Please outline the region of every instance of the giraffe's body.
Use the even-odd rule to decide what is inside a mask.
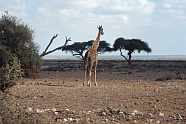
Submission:
[[[93,69],[94,75],[94,82],[97,87],[96,75],[97,61],[97,50],[99,46],[100,40],[100,36],[103,35],[103,30],[102,26],[100,26],[98,27],[99,31],[97,37],[95,41],[93,41],[92,45],[87,51],[85,54],[85,80],[83,84],[83,86],[86,81],[87,83],[88,84],[86,85],[91,86],[92,71]]]

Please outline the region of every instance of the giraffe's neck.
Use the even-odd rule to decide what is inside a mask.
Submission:
[[[92,47],[93,49],[97,51],[98,47],[99,47],[100,39],[101,34],[100,31],[99,31],[95,41],[93,42]]]

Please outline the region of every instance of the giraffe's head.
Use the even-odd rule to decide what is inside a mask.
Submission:
[[[99,31],[101,34],[102,36],[104,34],[102,25],[100,25],[97,27]]]

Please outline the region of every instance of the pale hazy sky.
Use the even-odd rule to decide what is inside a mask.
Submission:
[[[40,45],[40,49],[43,50],[46,45],[53,34],[58,33],[59,37],[55,41],[55,45],[52,46],[52,48],[63,43],[66,35],[71,37],[73,41],[87,41],[93,39],[95,39],[97,31],[97,25],[102,24],[104,28],[105,35],[101,38],[107,41],[112,44],[116,38],[120,37],[129,38],[138,38],[148,42],[151,47],[153,51],[152,54],[155,55],[163,54],[164,55],[186,55],[186,0],[0,0],[0,9],[1,13],[4,11],[8,11],[10,15],[14,15],[23,20],[25,23],[30,25],[34,31],[34,41]]]

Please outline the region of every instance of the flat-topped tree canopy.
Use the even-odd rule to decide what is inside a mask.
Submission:
[[[82,60],[83,58],[84,60],[84,54],[87,49],[91,47],[94,40],[89,40],[91,41],[83,42],[74,42],[73,44],[65,46],[63,50],[66,51],[68,51],[72,53],[74,57],[75,56],[80,56]],[[111,51],[110,44],[105,41],[100,41],[99,47],[98,48],[98,52],[102,53],[103,52]]]
[[[132,51],[132,52],[137,50],[139,52],[143,51],[147,52],[151,52],[152,51],[148,44],[145,42],[139,39],[125,39],[121,37],[121,38],[116,39],[113,45],[114,50],[124,49],[128,51]]]
[[[131,55],[134,51],[138,51],[140,53],[142,51],[144,51],[148,53],[152,51],[148,44],[145,42],[139,39],[125,39],[121,37],[119,38],[117,38],[114,43],[113,45],[113,49],[116,51],[118,50],[120,51],[120,55],[126,59],[129,64],[131,64],[131,57],[132,57]],[[124,50],[128,51],[128,56],[127,58],[124,54],[123,56],[122,50]]]

